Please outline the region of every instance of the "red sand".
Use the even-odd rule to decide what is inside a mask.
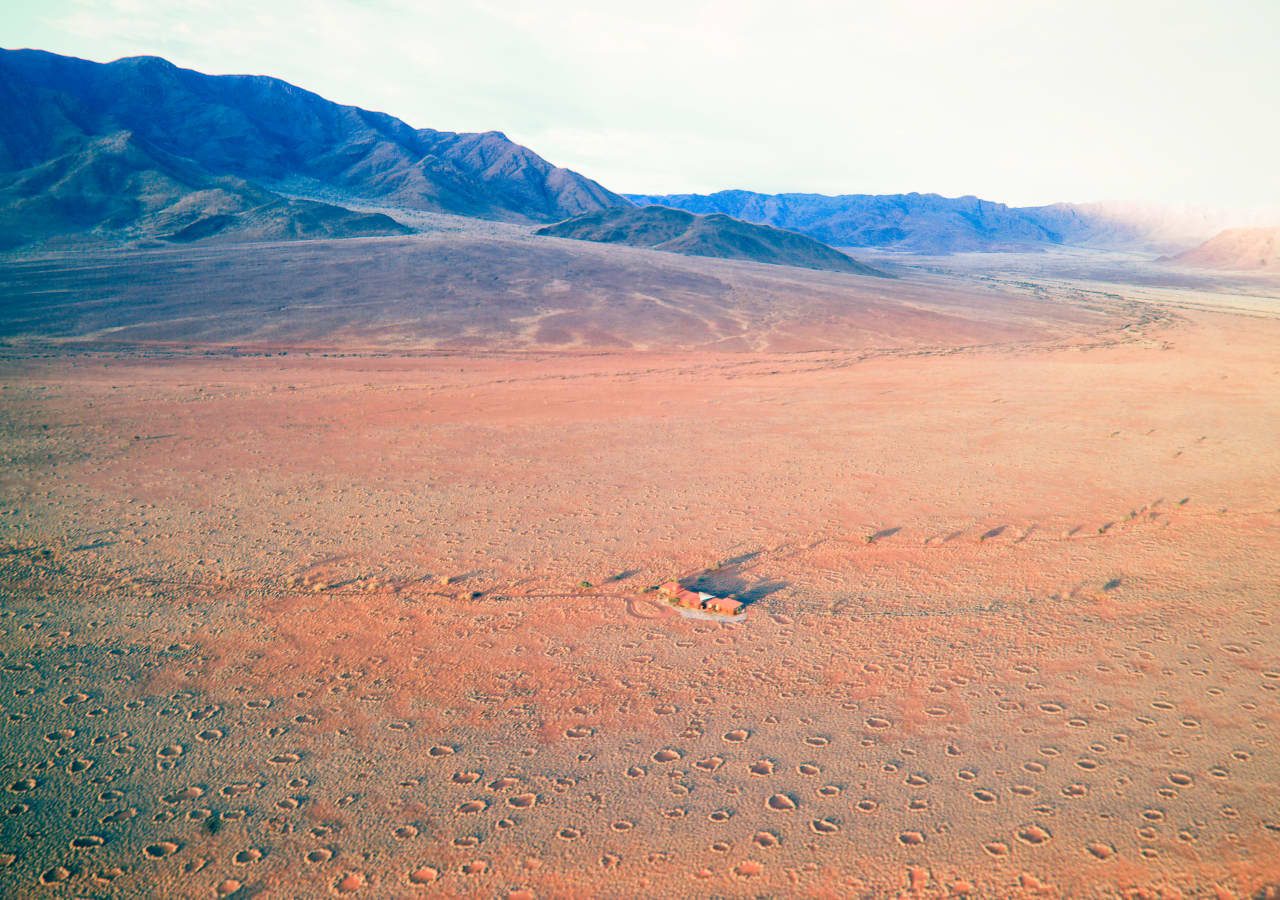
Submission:
[[[509,356],[14,359],[3,364],[2,710],[6,718],[0,883],[5,894],[159,894],[592,896],[805,894],[1248,896],[1280,882],[1280,669],[1276,601],[1280,590],[1280,321],[1195,311],[1124,336],[1043,346],[861,357],[850,354]],[[700,622],[673,615],[648,590],[673,577],[701,576],[709,591],[752,600],[744,622]]]

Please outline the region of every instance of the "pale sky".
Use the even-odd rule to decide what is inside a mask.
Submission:
[[[35,47],[101,61],[149,53],[207,73],[268,73],[335,100],[391,113],[416,126],[460,131],[499,130],[549,159],[624,192],[705,192],[735,187],[770,192],[972,194],[1017,205],[1100,200],[1244,210],[1280,210],[1280,0],[1073,0],[1013,0],[862,2],[666,0],[633,3],[370,0],[6,0],[0,7],[0,46]]]

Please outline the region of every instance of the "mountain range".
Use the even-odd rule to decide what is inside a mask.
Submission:
[[[738,189],[709,194],[627,195],[634,203],[662,205],[701,214],[720,213],[752,222],[796,231],[836,247],[871,247],[930,254],[973,251],[1014,250],[1060,245],[1167,252],[1186,248],[1201,241],[1222,227],[1204,215],[1093,204],[1057,204],[1035,207],[1015,207],[970,196],[949,198],[934,194],[863,195],[853,194],[831,196],[806,193],[763,194]]]
[[[131,57],[103,64],[36,50],[0,50],[0,250],[71,247],[97,243],[142,245],[402,235],[421,213],[443,213],[530,225],[552,223],[616,208],[658,205],[702,216],[717,215],[803,235],[833,247],[869,247],[928,254],[1073,246],[1173,255],[1194,247],[1233,223],[1208,215],[1090,204],[1015,207],[970,196],[951,198],[930,194],[863,195],[767,194],[733,189],[712,194],[621,195],[578,173],[554,165],[499,132],[459,133],[414,127],[390,115],[335,103],[274,77],[241,75],[209,76],[151,57]],[[738,258],[750,244],[765,262],[777,262],[777,238],[733,247],[747,232],[720,219],[699,222],[682,242]],[[1265,258],[1265,248],[1244,248],[1246,258]],[[1237,235],[1223,241],[1236,247],[1244,239]],[[796,258],[815,260],[809,247]]]
[[[102,64],[35,50],[0,51],[0,248],[75,237],[182,240],[219,236],[241,239],[396,234],[406,229],[386,215],[351,212],[346,204],[459,214],[515,222],[553,221],[628,201],[579,174],[555,166],[497,132],[466,134],[415,128],[389,115],[337,104],[278,79],[258,76],[209,76],[148,56]]]

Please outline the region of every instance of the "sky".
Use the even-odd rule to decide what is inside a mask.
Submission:
[[[457,131],[499,130],[557,164],[574,168],[616,191],[642,193],[707,192],[731,187],[769,192],[971,194],[1016,205],[1097,201],[1242,211],[1280,211],[1280,0],[1073,0],[900,0],[896,2],[649,0],[645,3],[468,0],[5,0],[0,6],[0,46],[38,48],[100,61],[149,53],[210,74],[249,73],[277,76],[334,100],[391,113],[415,126]]]

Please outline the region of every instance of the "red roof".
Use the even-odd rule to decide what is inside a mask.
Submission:
[[[719,613],[735,615],[741,612],[743,605],[740,601],[731,598],[719,597],[713,597],[703,602],[703,608],[707,610]]]
[[[682,589],[675,593],[675,599],[683,605],[688,606],[697,607],[701,606],[701,599],[698,593],[688,590]]]

